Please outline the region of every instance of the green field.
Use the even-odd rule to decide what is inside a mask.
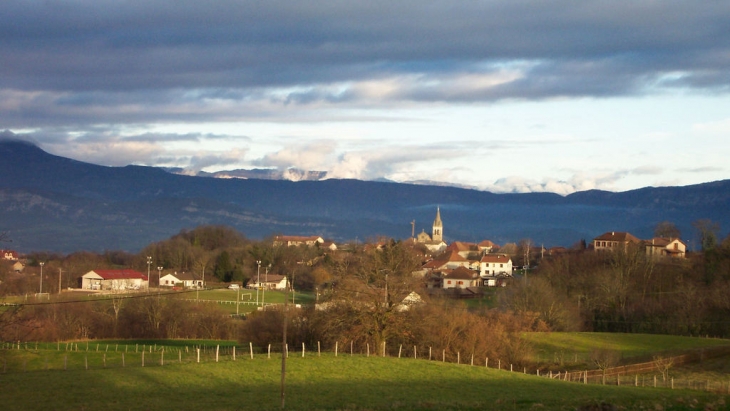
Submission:
[[[566,366],[575,363],[580,366],[590,363],[591,352],[595,349],[606,349],[619,351],[624,362],[632,362],[649,361],[654,354],[673,355],[689,350],[730,345],[730,340],[663,335],[609,333],[570,332],[572,333],[525,333],[523,337],[532,343],[535,348],[534,362],[541,363],[558,363],[562,361]]]
[[[630,409],[724,409],[728,397],[698,392],[659,389],[589,385],[551,380],[534,376],[469,366],[421,360],[325,354],[321,358],[311,354],[304,358],[292,353],[287,363],[286,386],[286,408],[299,410],[320,409],[345,410],[496,409],[525,410],[530,409],[573,410],[580,406],[609,403]],[[217,362],[156,364],[124,368],[57,370],[7,373],[0,375],[0,402],[6,410],[269,410],[280,409],[281,362],[279,355],[269,360],[262,355],[252,360],[245,356],[234,361],[229,358]]]

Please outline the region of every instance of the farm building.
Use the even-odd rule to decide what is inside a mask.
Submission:
[[[92,270],[82,276],[82,281],[81,288],[85,290],[112,290],[117,291],[146,289],[149,284],[148,277],[144,274],[135,270],[123,269],[115,270]]]

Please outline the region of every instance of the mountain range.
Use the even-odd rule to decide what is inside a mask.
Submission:
[[[317,235],[337,241],[363,241],[382,235],[402,239],[411,237],[411,221],[415,221],[416,234],[423,230],[430,232],[436,209],[440,207],[446,240],[478,241],[488,239],[500,244],[529,238],[536,244],[569,246],[583,239],[589,240],[607,231],[627,231],[641,238],[650,238],[656,225],[663,221],[673,222],[681,231],[690,248],[694,248],[692,222],[708,218],[724,227],[730,226],[730,180],[679,187],[650,187],[623,192],[585,191],[565,196],[549,193],[499,194],[463,188],[400,183],[334,179],[293,181],[250,178],[218,178],[174,174],[160,168],[139,166],[111,167],[90,164],[49,154],[31,143],[15,140],[1,140],[0,145],[0,229],[14,242],[3,246],[23,252],[44,250],[60,252],[118,250],[137,251],[148,244],[168,237],[182,230],[206,224],[229,225],[255,240],[276,234]]]

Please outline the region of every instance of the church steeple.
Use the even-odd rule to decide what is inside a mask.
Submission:
[[[443,225],[440,214],[440,207],[437,207],[437,213],[433,225],[432,237],[432,241],[439,242],[443,241]]]

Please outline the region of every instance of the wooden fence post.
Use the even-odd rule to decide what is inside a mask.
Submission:
[[[304,358],[305,354],[305,344],[306,343],[302,342],[302,358]]]
[[[236,359],[236,349],[235,344],[232,349],[232,358],[234,362]]]
[[[414,347],[414,359],[417,359],[417,348],[415,344]]]
[[[196,348],[197,356],[197,363],[200,363],[200,348]]]
[[[335,350],[335,357],[339,356],[338,355],[338,341],[336,341]]]
[[[252,342],[249,343],[250,353],[250,359],[253,359],[254,357],[253,355]]]
[[[402,344],[400,344],[398,354],[398,358],[401,358],[402,346]]]
[[[215,358],[216,364],[219,360],[219,350],[220,346],[218,344],[216,347],[216,353]]]
[[[318,352],[318,358],[321,354],[321,350],[320,341],[317,342]]]
[[[267,358],[270,359],[271,357],[270,358],[271,352],[271,344],[268,344]]]
[[[367,343],[367,357],[369,357],[370,350],[369,349],[369,343]]]
[[[142,354],[142,359],[141,357],[142,363],[142,367],[146,366],[145,365],[145,352],[143,349]]]
[[[460,364],[460,352],[457,352],[457,364]]]

